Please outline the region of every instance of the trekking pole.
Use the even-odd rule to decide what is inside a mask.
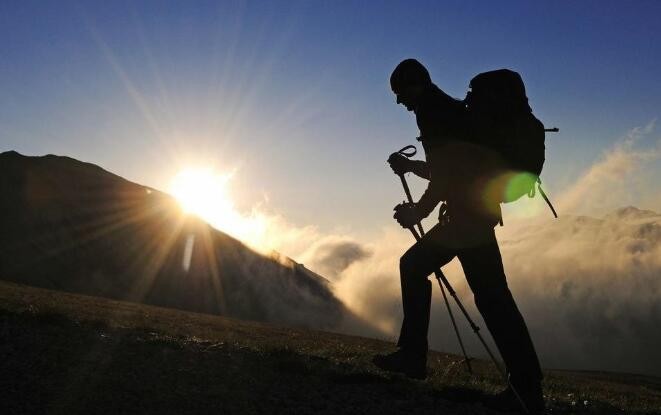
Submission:
[[[467,354],[451,308],[444,288],[441,282],[441,277],[446,278],[442,275],[442,271],[439,269],[434,272],[440,288],[444,301],[461,349],[465,359],[464,359],[468,371],[471,375],[473,374],[472,367],[470,362],[471,358]],[[399,174],[400,179],[409,203],[413,203],[413,199],[404,174]],[[398,153],[408,158],[412,157],[416,152],[415,146],[408,146],[398,151]],[[413,227],[409,228],[416,241],[419,241],[425,233],[423,228],[421,222],[417,222],[417,226],[420,233],[418,234]]]
[[[455,291],[440,268],[434,272],[442,292],[445,302],[466,361],[469,372],[473,374],[469,359],[466,353],[445,293],[443,289],[443,284],[450,294],[465,317],[471,328],[482,344],[499,373],[505,382],[511,389],[524,411],[524,413],[529,413],[528,409],[518,392],[510,381],[506,372],[499,364],[490,348],[480,333],[480,327],[476,325],[458,297]],[[403,174],[399,174],[400,178],[410,204],[413,202],[409,187]],[[419,236],[414,227],[408,228],[418,242],[425,233],[420,222],[415,225],[421,230]],[[410,157],[415,154],[415,147],[411,145],[404,148],[398,152],[406,157]],[[414,152],[408,151],[411,146]]]
[[[413,157],[417,153],[416,147],[412,145],[409,145],[404,147],[395,153],[403,156],[407,158]],[[398,174],[409,203],[413,203],[413,199],[408,185],[404,176],[404,174]],[[420,235],[424,235],[424,231],[420,222],[416,224]],[[416,234],[414,232],[414,237]]]

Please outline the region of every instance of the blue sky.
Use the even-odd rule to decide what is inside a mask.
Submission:
[[[391,207],[402,199],[400,186],[384,163],[389,153],[412,142],[417,133],[413,116],[395,103],[387,81],[392,68],[403,58],[416,57],[428,67],[435,82],[450,94],[462,98],[472,75],[505,66],[522,73],[535,114],[549,126],[560,126],[561,132],[547,139],[547,164],[543,176],[552,195],[568,185],[633,127],[646,125],[661,114],[661,48],[659,22],[661,3],[653,1],[511,2],[357,2],[341,1],[207,2],[185,1],[121,2],[51,2],[3,1],[0,5],[0,151],[13,149],[29,155],[56,153],[92,162],[134,181],[164,189],[173,175],[185,165],[212,164],[224,170],[236,169],[233,194],[239,207],[246,210],[268,196],[268,207],[299,225],[315,224],[327,229],[341,226],[365,233],[391,221]],[[643,147],[656,145],[653,140],[638,144]],[[648,191],[661,193],[658,185]]]

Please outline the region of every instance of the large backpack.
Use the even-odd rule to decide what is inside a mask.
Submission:
[[[540,192],[557,218],[556,213],[540,186],[541,182],[539,178],[545,161],[545,127],[532,113],[521,76],[516,72],[506,69],[501,69],[479,74],[472,79],[469,85],[470,90],[464,101],[469,114],[471,139],[480,144],[493,149],[501,156],[504,165],[503,171],[496,180],[497,196],[500,202],[508,203],[517,200],[524,195],[534,196],[536,182]]]

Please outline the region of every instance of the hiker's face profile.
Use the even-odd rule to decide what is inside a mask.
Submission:
[[[396,103],[405,106],[408,111],[413,111],[415,107],[417,93],[416,95],[412,88],[406,88],[401,91],[396,93]]]
[[[420,97],[424,91],[424,87],[415,85],[411,86],[405,87],[398,91],[393,91],[396,96],[396,103],[405,106],[408,111],[414,111],[418,103]]]

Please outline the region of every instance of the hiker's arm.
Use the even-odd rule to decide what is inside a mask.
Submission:
[[[401,154],[395,153],[389,157],[388,161],[393,171],[399,175],[411,172],[420,177],[428,180],[430,179],[430,175],[427,163],[421,160],[411,160]]]
[[[405,228],[410,228],[430,214],[441,200],[440,194],[435,186],[430,182],[426,190],[418,202],[414,204],[406,203],[401,204],[395,207],[395,212],[394,217],[401,226]]]
[[[427,188],[419,200],[416,205],[416,209],[421,219],[426,218],[434,209],[438,204],[443,199],[438,185],[430,181]]]
[[[426,161],[418,160],[410,160],[411,164],[410,167],[410,171],[419,177],[428,180],[430,179],[430,175],[428,165]]]

